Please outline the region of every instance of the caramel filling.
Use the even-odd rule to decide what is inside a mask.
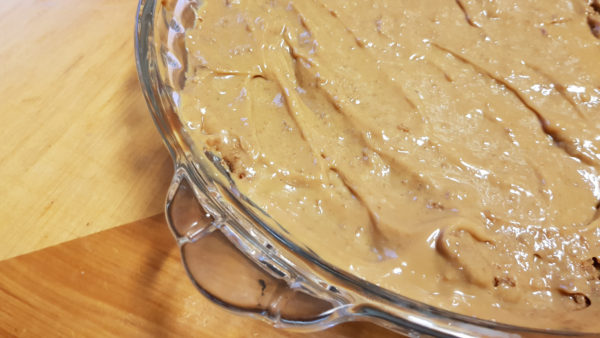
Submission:
[[[522,326],[600,332],[600,39],[600,6],[596,0],[511,0],[487,1],[381,0],[367,1],[327,0],[210,0],[200,5],[195,28],[185,34],[189,64],[185,89],[181,97],[181,117],[194,142],[221,155],[239,189],[290,232],[290,236],[336,266],[399,294],[456,312]]]

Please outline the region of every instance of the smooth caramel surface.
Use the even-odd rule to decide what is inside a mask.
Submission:
[[[403,1],[283,0],[205,1],[198,10],[195,28],[187,32],[188,67],[186,84],[181,100],[181,117],[194,142],[221,155],[241,191],[289,231],[292,237],[336,266],[400,294],[456,312],[523,326],[600,332],[600,167],[600,43],[597,25],[600,9],[596,0]]]

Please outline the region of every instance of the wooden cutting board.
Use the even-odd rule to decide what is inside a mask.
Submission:
[[[185,273],[180,261],[179,251],[164,221],[164,214],[142,220],[1,262],[0,264],[0,337],[97,337],[102,336],[137,337],[384,337],[398,337],[393,333],[368,323],[347,323],[322,332],[314,333],[295,333],[278,330],[263,322],[231,313],[211,303],[194,288]]]
[[[163,209],[165,192],[172,172],[172,163],[148,112],[137,77],[134,54],[133,37],[137,0],[102,0],[92,1],[70,0],[0,0],[0,141],[0,260],[8,258],[157,214]]]

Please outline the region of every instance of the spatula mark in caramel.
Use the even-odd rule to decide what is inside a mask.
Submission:
[[[589,0],[589,5],[592,10],[597,13],[600,14],[600,1],[596,0],[591,0],[590,2]]]
[[[562,135],[550,123],[539,111],[526,101],[521,92],[505,80],[492,74],[484,68],[473,62],[462,55],[436,43],[432,43],[431,45],[436,48],[453,56],[464,63],[472,66],[476,71],[500,84],[515,96],[522,104],[526,108],[533,113],[538,120],[542,131],[550,137],[556,147],[564,151],[568,155],[577,159],[586,164],[592,164],[589,158],[577,151],[570,141]]]
[[[592,33],[595,37],[600,39],[600,1],[596,0],[592,0],[589,4],[590,10],[588,10],[587,23]]]
[[[470,26],[478,28],[481,28],[481,26],[477,23],[472,20],[465,7],[461,0],[455,0],[456,3],[460,9],[463,13],[465,17],[465,19]]]
[[[494,287],[505,286],[514,287],[516,286],[516,282],[509,277],[494,277],[494,279],[493,283]]]
[[[589,16],[587,20],[587,22],[593,35],[597,38],[600,38],[600,22],[599,20],[594,18],[591,16]]]
[[[577,306],[577,309],[583,309],[588,307],[592,304],[590,298],[583,294],[579,293],[575,294],[573,294],[569,296]]]

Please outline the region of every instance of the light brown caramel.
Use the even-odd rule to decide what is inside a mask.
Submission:
[[[296,241],[305,245],[332,264],[397,293],[456,312],[523,326],[600,332],[600,141],[600,45],[597,28],[600,6],[596,0],[501,0],[495,1],[365,0],[210,0],[200,6],[195,28],[187,33],[188,65],[186,88],[181,98],[181,118],[196,143],[221,155],[240,190],[288,230]]]

